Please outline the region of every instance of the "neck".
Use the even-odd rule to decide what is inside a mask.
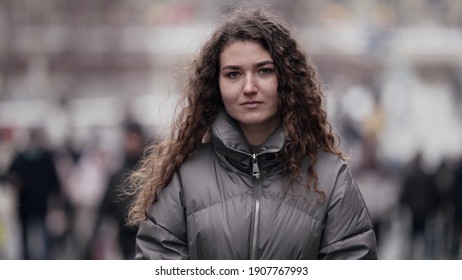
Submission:
[[[265,141],[270,135],[277,127],[279,124],[279,120],[278,122],[274,122],[266,125],[254,125],[256,126],[250,125],[246,125],[240,124],[240,126],[247,140],[250,145],[257,146],[263,144]]]

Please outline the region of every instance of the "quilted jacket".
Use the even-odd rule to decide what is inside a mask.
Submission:
[[[222,109],[211,128],[211,141],[204,144],[186,160],[167,186],[161,189],[157,201],[147,210],[147,217],[140,225],[136,239],[136,259],[377,259],[376,241],[371,219],[363,199],[346,163],[333,154],[319,150],[315,169],[319,178],[318,187],[327,196],[323,204],[317,203],[318,194],[306,188],[307,173],[302,173],[302,181],[294,186],[282,173],[283,167],[276,157],[284,143],[284,132],[282,126],[275,130],[265,142],[255,150],[250,147],[238,125]],[[307,169],[307,163],[303,163],[302,171]]]

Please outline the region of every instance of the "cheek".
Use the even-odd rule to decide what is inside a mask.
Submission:
[[[239,110],[236,108],[236,104],[235,95],[229,94],[229,91],[221,91],[221,94],[222,102],[226,111],[232,118],[236,118],[238,114],[237,111]]]
[[[239,95],[234,93],[235,91],[231,85],[221,83],[219,84],[220,94],[224,104],[228,104],[226,103],[230,104],[233,100],[234,101],[238,96]]]
[[[219,93],[222,100],[224,100],[226,98],[227,90],[226,91],[227,87],[224,84],[220,78],[218,86],[219,90]]]
[[[236,103],[233,99],[226,95],[222,95],[223,104],[227,112],[232,115],[232,113],[234,110],[234,104]]]
[[[279,96],[277,82],[273,82],[272,84],[267,87],[267,91],[266,92],[268,93],[267,97],[273,104],[276,103],[276,104],[279,103]]]

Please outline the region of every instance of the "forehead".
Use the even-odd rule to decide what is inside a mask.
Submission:
[[[253,60],[251,61],[260,60],[272,60],[270,53],[259,43],[255,41],[233,41],[225,46],[222,51],[220,55],[220,62],[223,63],[224,61],[237,60]]]

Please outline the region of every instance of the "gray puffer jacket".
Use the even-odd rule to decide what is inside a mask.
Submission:
[[[320,151],[315,169],[319,177],[318,186],[326,195],[325,203],[317,204],[318,194],[306,188],[306,173],[300,185],[290,187],[289,181],[282,174],[283,167],[274,155],[283,147],[284,135],[282,127],[278,128],[255,153],[251,150],[238,126],[226,113],[221,111],[212,127],[212,141],[201,146],[181,167],[174,175],[170,183],[160,191],[159,198],[147,211],[147,219],[141,223],[136,240],[136,259],[377,259],[376,241],[370,216],[356,183],[346,164],[333,154]],[[306,163],[301,169],[306,170]]]

